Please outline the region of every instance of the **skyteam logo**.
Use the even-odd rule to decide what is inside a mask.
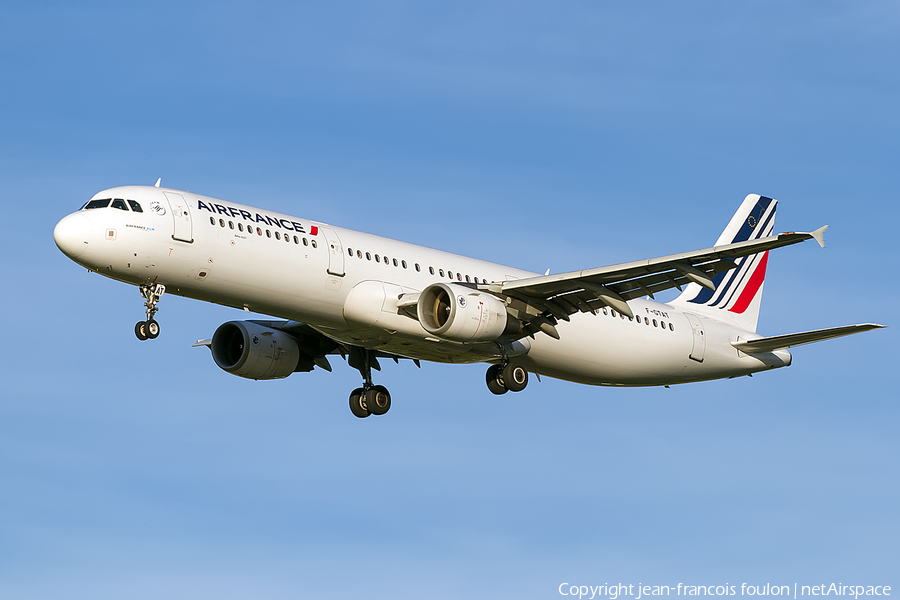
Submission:
[[[152,201],[149,206],[149,210],[155,214],[162,216],[166,214],[166,209],[161,203],[157,201]]]

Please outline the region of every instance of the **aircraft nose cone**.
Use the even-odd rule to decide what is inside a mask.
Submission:
[[[87,248],[91,233],[91,225],[90,220],[83,215],[77,213],[68,215],[58,222],[54,230],[53,234],[55,242],[59,249],[70,258],[75,259],[82,254]]]

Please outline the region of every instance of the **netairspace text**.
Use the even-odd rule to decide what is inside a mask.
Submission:
[[[637,600],[659,596],[777,596],[796,599],[805,596],[834,596],[851,597],[857,600],[862,596],[891,596],[891,587],[882,585],[847,585],[840,583],[822,583],[815,585],[804,585],[796,583],[789,585],[779,585],[767,583],[762,585],[743,584],[703,585],[688,585],[681,583],[674,586],[664,585],[623,584],[581,585],[564,582],[558,587],[559,595],[591,600],[601,598],[611,600],[630,598]]]

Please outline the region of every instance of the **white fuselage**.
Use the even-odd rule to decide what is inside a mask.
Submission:
[[[170,293],[309,324],[322,333],[341,342],[423,360],[462,363],[499,361],[505,351],[495,343],[465,344],[434,338],[413,318],[396,308],[398,296],[421,291],[433,282],[484,283],[532,277],[535,273],[304,219],[175,190],[145,186],[106,189],[93,197],[137,200],[143,212],[111,208],[81,210],[62,219],[54,234],[60,247],[71,259],[105,276],[135,285],[162,283]],[[695,315],[673,305],[638,299],[629,301],[634,320],[608,309],[576,314],[557,324],[560,340],[541,333],[508,347],[531,372],[571,381],[599,385],[661,385],[738,376],[791,364],[788,351],[751,355],[739,353],[730,343],[761,337],[705,315]]]

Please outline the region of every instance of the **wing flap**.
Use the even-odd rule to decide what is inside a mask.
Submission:
[[[854,334],[885,327],[881,324],[867,323],[789,334],[742,341],[732,342],[732,346],[744,353],[767,352],[815,342]]]

